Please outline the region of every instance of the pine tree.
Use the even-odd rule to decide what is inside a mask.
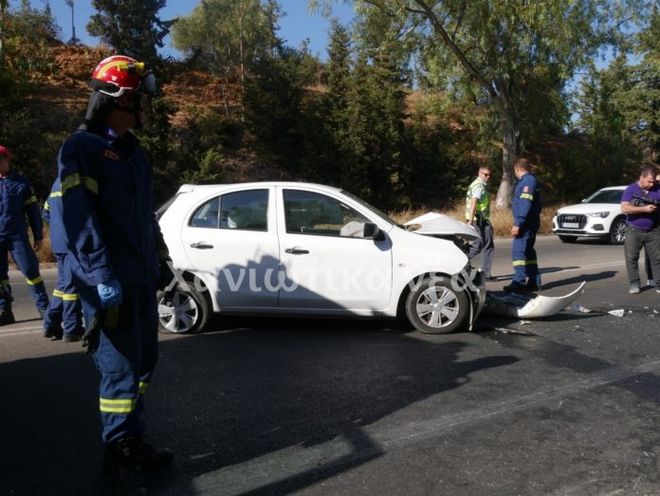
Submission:
[[[158,17],[158,13],[166,4],[166,0],[92,0],[92,4],[99,13],[92,16],[86,28],[90,35],[99,37],[111,46],[119,53],[133,57],[154,66],[159,59],[157,49],[163,47],[163,40],[168,34],[175,20],[163,21]]]

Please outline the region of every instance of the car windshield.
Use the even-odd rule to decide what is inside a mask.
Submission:
[[[585,203],[607,203],[616,204],[621,203],[621,198],[624,190],[599,190],[589,197],[582,202]]]
[[[389,223],[395,225],[399,225],[393,220],[389,216],[371,205],[358,197],[342,189],[342,193],[354,200],[363,206],[367,208],[382,219]]]

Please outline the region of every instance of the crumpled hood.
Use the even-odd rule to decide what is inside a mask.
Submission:
[[[409,221],[404,224],[408,230],[417,234],[427,235],[450,236],[457,236],[469,241],[475,240],[480,238],[478,231],[473,227],[457,220],[449,216],[435,212],[428,212]]]

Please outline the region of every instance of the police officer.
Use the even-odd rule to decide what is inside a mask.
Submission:
[[[11,300],[11,289],[8,276],[8,252],[10,252],[14,261],[26,279],[39,314],[43,317],[49,304],[47,292],[39,271],[39,265],[35,252],[41,249],[43,238],[41,215],[35,192],[26,177],[12,170],[10,165],[11,155],[8,149],[0,144],[0,284],[7,306]],[[10,310],[2,313],[1,325],[14,322],[13,315]],[[27,216],[34,241],[34,245],[30,246],[27,233],[26,216]]]
[[[530,173],[530,165],[528,159],[520,158],[514,163],[514,173],[518,181],[515,187],[512,204],[513,225],[511,230],[511,234],[513,238],[512,249],[513,275],[511,283],[503,288],[507,292],[524,291],[536,291],[541,289],[541,280],[538,265],[537,256],[534,246],[537,232],[540,226],[541,200],[538,182],[535,176]]]
[[[470,259],[481,252],[481,269],[486,279],[492,279],[491,270],[494,247],[493,230],[490,221],[490,197],[488,189],[488,184],[493,171],[488,167],[484,166],[479,168],[478,177],[472,182],[468,188],[466,196],[466,222],[477,229],[480,235],[480,239],[472,243],[468,255]]]
[[[61,147],[58,159],[58,179],[61,186],[62,211],[61,216],[62,229],[68,245],[68,266],[75,278],[83,307],[86,334],[85,341],[93,352],[94,360],[101,375],[99,401],[102,424],[102,438],[105,444],[104,465],[105,480],[121,493],[145,494],[144,471],[168,466],[172,460],[171,453],[157,451],[145,442],[145,398],[158,357],[156,289],[161,271],[159,266],[168,256],[153,210],[152,174],[145,155],[131,130],[140,127],[149,96],[155,91],[155,78],[140,61],[124,56],[112,56],[101,61],[93,72],[90,85],[93,90],[83,125]]]
[[[43,333],[44,337],[55,339],[63,338],[65,342],[72,342],[79,341],[84,333],[82,323],[81,305],[72,274],[67,265],[67,244],[61,224],[61,187],[57,179],[52,188],[43,210],[43,217],[47,224],[51,224],[51,213],[54,214],[50,232],[50,240],[51,250],[56,260],[57,268],[57,279],[50,303],[43,322]]]

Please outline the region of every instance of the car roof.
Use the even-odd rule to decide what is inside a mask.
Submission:
[[[596,191],[611,190],[625,190],[627,187],[627,185],[623,185],[625,186],[615,186],[605,187],[598,190]]]
[[[237,187],[248,189],[254,188],[283,187],[310,187],[316,189],[321,189],[339,192],[343,190],[332,186],[314,183],[290,181],[264,181],[262,182],[232,183],[222,183],[206,185],[186,184],[181,185],[178,191],[180,193],[196,191],[222,191],[236,188]]]

